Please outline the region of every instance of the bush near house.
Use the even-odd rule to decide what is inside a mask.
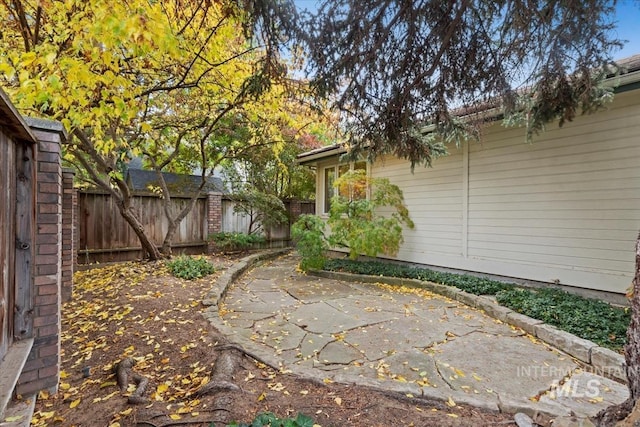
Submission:
[[[264,243],[266,240],[263,236],[254,234],[249,234],[237,232],[219,232],[208,235],[208,240],[214,242],[217,248],[224,252],[237,251],[245,251],[251,249],[254,244]]]
[[[556,288],[531,289],[519,287],[512,283],[505,283],[481,277],[435,271],[424,268],[378,261],[355,261],[348,259],[328,259],[324,267],[325,270],[380,276],[408,278],[448,285],[476,295],[495,295],[498,303],[517,312],[539,320],[607,348],[617,351],[621,351],[626,342],[626,332],[630,322],[630,311],[626,308],[612,306],[602,301],[578,296]]]
[[[335,193],[331,200],[327,224],[331,231],[329,235],[325,235],[325,221],[313,215],[301,215],[292,227],[292,235],[302,259],[300,265],[301,270],[322,268],[326,260],[326,252],[330,247],[347,248],[351,259],[355,259],[361,254],[373,257],[382,254],[392,256],[396,255],[403,240],[403,227],[413,228],[414,226],[404,201],[402,190],[385,178],[372,178],[363,170],[351,170],[339,177],[333,184]],[[378,212],[380,208],[385,209],[387,214]]]
[[[327,261],[326,252],[329,247],[324,234],[325,222],[315,215],[306,214],[299,217],[297,221],[293,224],[291,232],[298,251],[302,258],[300,264],[300,268],[304,271],[311,269],[322,269]]]

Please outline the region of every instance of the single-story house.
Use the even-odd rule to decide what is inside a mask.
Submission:
[[[177,173],[161,172],[169,190],[173,194],[179,194],[183,195],[193,193],[199,189],[202,178],[198,175],[176,174]],[[125,180],[129,188],[134,191],[150,191],[151,188],[160,188],[160,182],[156,171],[130,168],[126,172]],[[202,195],[211,192],[225,192],[222,179],[210,176],[205,178],[206,182],[201,191]]]
[[[435,160],[431,168],[416,168],[413,174],[407,161],[389,156],[365,166],[372,177],[385,177],[402,189],[415,229],[405,229],[403,243],[396,259],[409,262],[536,282],[554,283],[591,290],[623,294],[630,285],[634,271],[634,247],[640,224],[640,54],[624,61],[628,68],[623,75],[610,80],[616,87],[614,101],[600,112],[579,117],[562,127],[552,124],[530,144],[525,142],[525,131],[521,128],[506,128],[497,122],[487,127],[480,142],[469,142],[458,148],[450,147],[450,155]],[[316,168],[316,213],[327,216],[328,182],[346,167],[340,163],[340,157],[346,150],[339,144],[300,154],[298,162]]]

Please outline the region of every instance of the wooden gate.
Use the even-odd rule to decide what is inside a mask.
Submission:
[[[12,288],[13,280],[15,245],[12,237],[14,233],[13,227],[14,209],[15,203],[12,203],[12,196],[15,185],[15,169],[14,150],[15,146],[5,133],[0,132],[0,203],[3,207],[0,211],[0,361],[3,358],[12,342],[12,323],[13,303]]]
[[[32,332],[32,315],[33,301],[31,288],[33,280],[32,263],[34,236],[36,183],[34,166],[35,140],[23,123],[11,123],[11,116],[19,117],[0,94],[0,111],[0,167],[0,362],[4,358],[15,339],[30,337]]]

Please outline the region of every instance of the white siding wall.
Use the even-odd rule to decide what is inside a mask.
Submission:
[[[607,111],[578,118],[561,128],[553,124],[531,144],[524,143],[523,129],[506,129],[497,124],[486,130],[482,143],[472,143],[435,162],[432,169],[416,167],[412,176],[407,162],[390,158],[373,166],[371,175],[388,177],[402,188],[416,229],[405,232],[405,242],[397,258],[410,261],[548,282],[555,281],[569,285],[622,293],[630,283],[634,267],[634,244],[640,224],[640,106],[637,90],[619,94]]]
[[[399,257],[418,256],[425,253],[462,256],[463,201],[462,194],[462,150],[456,150],[448,156],[438,160],[438,167],[432,168],[416,167],[412,175],[407,162],[392,158],[388,158],[372,167],[371,175],[375,177],[386,177],[402,189],[409,208],[410,215],[415,224],[415,229],[404,233],[405,240]]]

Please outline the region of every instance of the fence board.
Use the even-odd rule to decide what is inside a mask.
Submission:
[[[120,214],[114,200],[109,194],[93,191],[81,191],[78,195],[78,224],[79,236],[78,261],[82,263],[119,261],[142,258],[142,251],[136,235]],[[168,222],[164,213],[164,200],[153,194],[136,194],[133,198],[132,203],[149,237],[154,243],[161,245],[168,228]],[[203,196],[197,200],[195,206],[179,226],[173,239],[174,247],[187,251],[193,246],[198,253],[206,243],[206,198]],[[171,197],[171,212],[176,213],[189,202],[189,198]]]
[[[137,237],[131,228],[121,216],[114,201],[108,194],[93,190],[83,190],[78,193],[78,229],[79,234],[78,263],[125,261],[142,258],[143,254]],[[193,209],[180,224],[173,240],[174,253],[201,253],[206,250],[207,210],[207,200],[205,195],[197,200]],[[135,194],[132,203],[150,239],[157,244],[161,244],[168,228],[168,221],[165,217],[163,200],[153,193]],[[250,221],[247,216],[233,212],[235,202],[227,198],[222,198],[222,216],[221,231],[247,233]],[[264,246],[271,247],[286,246],[290,244],[290,221],[269,231],[270,241]],[[175,215],[189,202],[188,198],[175,197],[171,199],[171,212]],[[315,201],[303,201],[299,202],[301,214],[315,213]],[[291,201],[285,201],[285,207],[291,213]]]

